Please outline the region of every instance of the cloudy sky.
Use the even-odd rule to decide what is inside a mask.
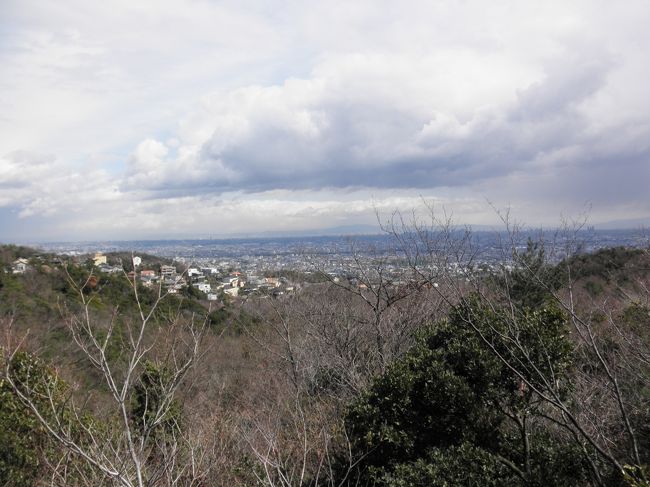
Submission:
[[[460,223],[491,224],[498,219],[491,205],[509,207],[518,220],[533,225],[552,225],[588,211],[591,223],[648,221],[650,214],[650,5],[647,0],[605,1],[384,1],[126,0],[5,0],[0,3],[0,241],[146,238],[288,231],[374,223],[375,208],[383,213],[419,207],[422,198],[453,214]]]

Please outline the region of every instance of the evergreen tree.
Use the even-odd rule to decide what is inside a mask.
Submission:
[[[566,440],[565,434],[543,418],[549,413],[540,397],[526,383],[543,392],[548,385],[540,376],[553,374],[555,380],[552,387],[562,389],[561,394],[570,394],[567,372],[571,365],[572,348],[566,337],[566,321],[560,310],[548,307],[536,311],[524,310],[517,318],[517,330],[513,329],[511,318],[474,300],[454,309],[447,320],[424,329],[414,348],[391,366],[349,410],[346,419],[353,449],[362,459],[357,470],[357,480],[363,485],[580,485],[589,482],[588,468],[576,444]],[[520,369],[526,376],[522,377],[503,364],[497,354],[528,365]],[[515,338],[519,346],[511,346]]]

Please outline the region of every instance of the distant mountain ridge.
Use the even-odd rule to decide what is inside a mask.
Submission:
[[[650,216],[645,218],[628,219],[614,220],[596,224],[592,224],[596,229],[605,230],[624,230],[644,228],[650,228]]]

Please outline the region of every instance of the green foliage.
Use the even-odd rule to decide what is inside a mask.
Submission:
[[[200,300],[205,299],[205,295],[203,292],[199,291],[199,289],[193,285],[190,284],[182,289],[182,295],[188,298],[193,299]]]
[[[106,254],[107,260],[109,264],[117,265],[117,264],[121,265],[126,273],[134,270],[133,261],[134,254],[130,252],[110,252]],[[137,256],[141,258],[141,263],[138,269],[148,269],[152,268],[159,271],[161,265],[172,265],[173,263],[171,259],[163,258],[148,254],[138,253]]]
[[[360,483],[383,485],[531,485],[536,477],[554,485],[577,485],[586,479],[586,468],[579,451],[549,433],[540,421],[531,421],[541,406],[530,385],[542,390],[552,386],[564,394],[571,392],[565,375],[571,365],[572,347],[566,336],[566,319],[558,309],[547,307],[534,311],[523,309],[514,321],[508,313],[491,310],[476,299],[452,309],[449,319],[424,329],[415,346],[401,359],[396,362],[349,408],[346,420],[354,452],[363,456],[358,473]],[[523,443],[517,432],[515,417],[529,421],[527,435],[531,445],[526,463]],[[496,352],[513,363],[526,364],[520,367],[525,382],[499,359]],[[552,375],[555,379],[550,386],[544,379]]]
[[[172,398],[170,392],[173,375],[168,368],[156,364],[147,360],[143,365],[143,369],[138,381],[135,385],[131,400],[131,420],[140,434],[147,434],[153,439],[161,439],[172,434],[180,428],[181,412],[180,404]]]
[[[412,462],[397,465],[393,471],[386,471],[379,469],[373,473],[377,484],[390,487],[435,486],[501,487],[499,486],[516,484],[520,482],[498,458],[487,451],[468,443],[464,443],[458,446],[451,446],[447,448],[435,448],[429,451],[425,458],[420,458]]]
[[[262,319],[258,316],[248,313],[244,308],[240,308],[238,313],[236,317],[232,322],[231,330],[234,335],[239,336],[247,330],[249,333],[260,327],[262,323]],[[224,309],[228,309],[227,307]]]
[[[328,276],[325,275],[319,272],[304,272],[293,270],[282,269],[280,270],[269,271],[265,272],[265,276],[270,277],[278,277],[285,278],[289,281],[293,282],[314,283],[321,283],[328,282]]]
[[[38,254],[38,251],[32,248],[10,244],[8,245],[0,245],[0,267],[7,267],[14,262],[17,258],[25,258],[29,259],[33,257]]]
[[[622,322],[629,330],[642,339],[647,341],[650,340],[650,307],[638,303],[634,303],[624,309],[622,316]]]
[[[56,453],[55,446],[47,432],[33,413],[19,398],[4,377],[0,379],[0,485],[21,487],[34,485],[36,479],[43,473],[45,456],[52,456]],[[33,356],[25,352],[19,352],[13,358],[9,366],[11,376],[24,392],[28,393],[39,409],[47,415],[51,410],[45,394],[50,388],[53,392],[56,407],[63,407],[66,391],[65,383],[56,380],[56,374]],[[7,364],[1,359],[3,368]]]
[[[602,294],[604,290],[604,289],[603,285],[599,282],[594,280],[589,280],[585,282],[584,287],[587,291],[592,297],[596,297]]]
[[[622,247],[613,247],[598,250],[597,252],[573,256],[558,265],[558,270],[565,274],[570,268],[572,279],[588,278],[593,277],[600,278],[608,281],[612,278],[627,280],[631,275],[643,270],[644,266],[647,270],[648,254],[641,249],[634,249]],[[644,261],[646,265],[639,265]]]
[[[0,272],[0,291],[5,299],[12,295],[17,297],[23,294],[24,288],[22,281],[19,277],[11,274],[5,274],[4,272]]]
[[[244,328],[252,323],[255,318],[242,310],[236,315],[229,306],[223,306],[208,313],[208,323],[214,334],[228,333],[234,336],[239,336],[244,332]]]
[[[642,406],[637,408],[631,416],[631,420],[636,426],[641,456],[640,461],[650,465],[650,365],[647,360],[639,361],[639,366],[635,373],[626,378],[620,386],[624,390],[632,397],[636,396],[640,398]],[[618,322],[620,326],[620,332],[625,336],[625,340],[635,344],[635,348],[647,356],[647,352],[650,348],[650,307],[637,303],[633,303],[624,309]],[[650,472],[646,472],[646,478],[650,478]]]
[[[225,326],[227,320],[230,315],[229,311],[224,307],[222,307],[213,311],[209,313],[208,317],[210,325],[216,327],[220,327]]]
[[[478,340],[468,331],[455,339],[449,321],[430,328],[424,332],[419,342],[404,358],[393,365],[385,374],[375,381],[369,392],[349,410],[348,423],[354,433],[358,448],[369,451],[368,463],[381,465],[386,459],[405,462],[430,446],[444,446],[461,443],[463,440],[489,444],[502,420],[495,414],[483,414],[482,404],[497,400],[491,384],[499,380],[500,368],[495,358],[482,348]]]
[[[510,299],[520,306],[532,308],[540,306],[548,300],[550,292],[559,286],[558,276],[553,267],[546,263],[545,251],[542,243],[529,239],[525,251],[521,252],[513,251],[513,258],[514,269],[498,281],[502,287],[506,288]]]
[[[650,471],[647,466],[637,466],[625,465],[623,468],[623,478],[626,484],[631,487],[650,487],[650,477]]]
[[[210,327],[215,334],[219,334],[226,333],[232,336],[241,336],[246,330],[250,332],[256,329],[260,324],[262,320],[257,316],[251,314],[242,308],[234,308],[228,301],[221,307],[212,311],[208,314],[208,323]]]

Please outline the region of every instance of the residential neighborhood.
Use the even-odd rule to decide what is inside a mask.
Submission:
[[[171,294],[176,294],[189,287],[203,294],[206,301],[218,301],[220,295],[230,298],[240,298],[253,294],[276,296],[287,294],[295,291],[296,284],[284,278],[255,273],[247,273],[243,271],[232,270],[232,262],[213,263],[211,266],[204,263],[188,263],[186,259],[181,258],[174,260],[172,264],[146,265],[146,260],[139,256],[134,256],[131,260],[133,264],[133,269],[126,273],[129,280],[135,280],[147,287],[160,286]],[[96,251],[92,258],[93,268],[100,273],[107,274],[116,274],[125,273],[125,268],[123,264],[112,257]],[[22,263],[16,263],[16,272],[27,265],[26,261]]]

